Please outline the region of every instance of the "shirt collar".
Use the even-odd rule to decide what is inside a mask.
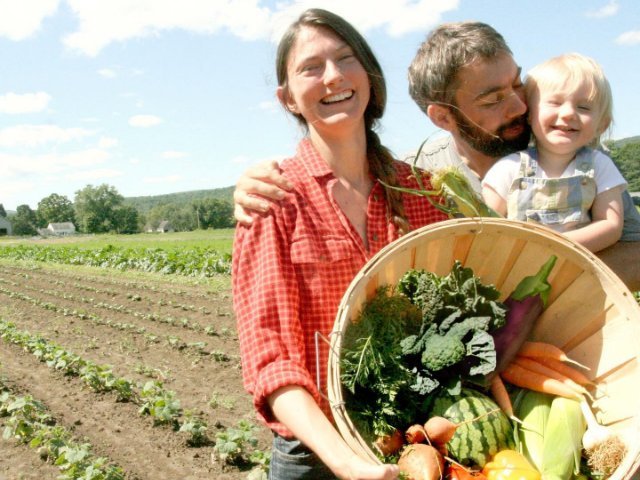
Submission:
[[[309,175],[313,177],[318,177],[333,176],[333,172],[327,163],[321,156],[309,138],[304,138],[299,144],[297,149],[298,151],[298,156],[303,160],[302,165]]]

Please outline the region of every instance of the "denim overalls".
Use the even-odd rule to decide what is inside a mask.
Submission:
[[[543,224],[559,232],[564,232],[585,226],[591,221],[590,210],[596,196],[596,185],[594,177],[594,170],[593,149],[583,148],[576,154],[575,165],[575,172],[573,176],[557,178],[541,178],[536,176],[538,165],[536,159],[537,153],[533,148],[520,153],[521,160],[519,173],[511,185],[507,200],[508,204],[508,218]]]

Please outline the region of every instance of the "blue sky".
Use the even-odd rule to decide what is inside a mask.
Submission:
[[[382,141],[399,155],[412,150],[425,138],[439,134],[407,95],[406,70],[420,42],[434,25],[447,21],[478,20],[491,24],[504,35],[524,71],[554,55],[574,50],[593,57],[603,66],[614,91],[614,138],[639,135],[640,95],[640,3],[635,0],[589,0],[575,1],[539,0],[349,0],[319,1],[195,0],[0,0],[0,203],[11,210],[24,203],[36,209],[38,201],[54,192],[73,200],[76,191],[87,185],[112,184],[123,196],[140,196],[230,186],[252,162],[291,155],[302,131],[276,104],[274,70],[275,38],[300,10],[312,6],[332,9],[354,23],[369,40],[386,73],[389,101],[381,131]]]

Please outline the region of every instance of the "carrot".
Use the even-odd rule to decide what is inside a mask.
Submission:
[[[585,366],[576,361],[569,358],[563,350],[552,344],[543,342],[525,341],[522,345],[518,353],[520,356],[539,358],[552,358],[564,362],[572,363],[588,370],[588,367]]]
[[[581,372],[561,361],[556,360],[552,358],[539,357],[535,360],[552,369],[561,373],[578,384],[583,386],[588,385],[594,385],[594,383],[590,380]],[[532,357],[524,357],[527,358],[534,358]]]
[[[502,380],[499,375],[495,375],[491,380],[490,387],[490,391],[494,399],[498,405],[506,415],[510,418],[514,417],[514,414],[511,400],[504,384]]]
[[[559,381],[576,391],[577,393],[590,396],[589,392],[582,386],[560,372],[549,367],[537,361],[537,359],[519,356],[516,356],[514,362],[518,365],[526,369],[540,374]]]
[[[517,386],[544,393],[575,399],[579,399],[583,397],[574,390],[563,383],[557,380],[535,372],[528,370],[517,364],[512,362],[500,374],[505,381]]]

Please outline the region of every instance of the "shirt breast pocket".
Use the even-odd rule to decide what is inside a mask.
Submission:
[[[330,264],[348,259],[354,255],[348,239],[333,237],[312,238],[304,237],[293,241],[291,247],[291,260],[294,265],[315,265]]]
[[[311,238],[305,237],[293,242],[291,248],[291,259],[296,275],[303,304],[307,301],[321,303],[325,305],[333,301],[332,293],[337,288],[342,293],[346,287],[345,282],[349,282],[357,270],[354,260],[355,254],[348,239],[332,237]]]

